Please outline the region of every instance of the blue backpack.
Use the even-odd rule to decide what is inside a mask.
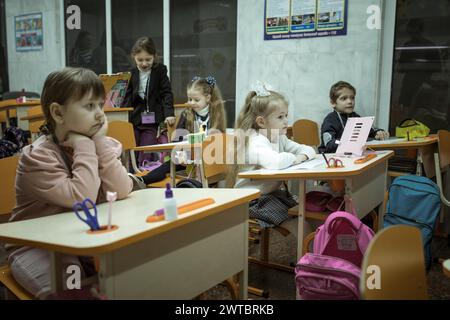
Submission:
[[[432,258],[431,251],[431,243],[436,221],[440,213],[441,206],[440,191],[437,185],[431,180],[422,176],[408,175],[396,178],[389,188],[389,198],[384,219],[384,227],[401,224],[414,226],[420,229],[422,236],[424,246],[425,260],[427,271],[431,265]]]

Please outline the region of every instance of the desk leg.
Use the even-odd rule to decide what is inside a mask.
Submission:
[[[299,260],[302,255],[304,235],[305,210],[305,198],[306,180],[300,179],[299,182],[299,192],[298,197],[299,195],[298,203],[299,201],[298,209],[299,207],[298,216],[298,224],[297,247],[297,261]],[[300,296],[298,290],[296,290],[296,299],[299,300]]]
[[[28,120],[21,120],[22,117],[26,117],[27,115],[27,111],[32,107],[28,106],[23,106],[16,108],[17,119],[17,123],[18,127],[26,131],[29,130],[29,125]]]
[[[423,161],[422,152],[421,148],[419,148],[417,154],[417,160],[416,175],[421,176],[422,176],[422,165]]]
[[[247,300],[248,298],[248,250],[246,250],[243,257],[244,261],[243,260],[244,269],[240,272],[238,273],[239,281],[239,299],[243,300]],[[244,239],[248,239],[248,234],[249,230],[248,223],[248,219],[246,219],[244,231]]]
[[[436,144],[431,144],[422,146],[418,148],[418,167],[417,169],[421,168],[420,169],[420,171],[417,171],[417,175],[423,175],[429,178],[433,178],[436,174],[434,164],[434,155],[437,151],[437,144],[435,143]],[[419,161],[420,162],[420,168],[419,166]]]
[[[305,209],[305,191],[306,187],[305,184],[305,180],[299,180],[299,204],[298,209],[299,207],[298,218],[298,229],[297,250],[297,260],[301,258],[303,247],[304,231]]]
[[[108,299],[114,299],[115,297],[114,285],[113,264],[112,254],[104,254],[99,257],[99,275],[98,273],[100,293],[106,295]]]
[[[171,159],[170,162],[170,175],[172,187],[175,187],[176,185],[176,170],[175,166],[174,159]]]
[[[6,112],[6,128],[9,128],[10,126],[10,109],[7,109]]]
[[[59,292],[63,290],[63,282],[62,269],[61,254],[57,252],[50,252],[51,266],[51,291],[54,293]]]

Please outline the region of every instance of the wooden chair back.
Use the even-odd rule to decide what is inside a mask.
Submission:
[[[423,300],[428,299],[427,290],[427,283],[422,238],[420,230],[414,227],[405,225],[394,225],[386,228],[380,231],[372,240],[365,253],[362,265],[360,283],[361,298],[369,300]]]
[[[0,216],[5,215],[9,215],[14,207],[16,203],[15,181],[16,177],[16,172],[19,160],[19,156],[13,156],[1,159],[0,160]]]
[[[441,170],[444,171],[447,169],[450,164],[450,131],[446,130],[439,130],[438,133],[438,143],[439,161]]]
[[[130,150],[136,147],[136,142],[132,123],[124,121],[113,121],[108,123],[108,131],[107,135],[119,141],[122,145],[123,150],[126,151]]]
[[[208,187],[209,184],[222,180],[225,176],[228,169],[228,165],[234,160],[234,152],[236,144],[236,138],[234,135],[226,134],[216,134],[208,137],[202,144],[202,183],[204,187]]]
[[[318,147],[320,145],[320,141],[318,124],[312,120],[304,119],[300,119],[294,122],[292,129],[293,131],[293,140],[298,143],[303,144],[314,147]]]

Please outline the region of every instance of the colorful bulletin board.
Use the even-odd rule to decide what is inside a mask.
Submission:
[[[38,51],[43,49],[43,24],[42,13],[35,13],[31,14],[21,15],[14,17],[15,27],[16,52],[33,51]]]
[[[347,35],[348,4],[348,0],[265,0],[264,40],[273,40],[296,39],[343,35]]]
[[[105,90],[106,94],[105,103],[104,107],[114,107],[118,108],[122,106],[121,105],[125,96],[128,84],[131,76],[131,72],[122,72],[124,73],[110,74],[100,74],[99,77],[103,83]]]

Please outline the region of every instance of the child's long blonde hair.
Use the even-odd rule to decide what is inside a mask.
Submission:
[[[235,149],[235,154],[234,159],[239,159],[248,147],[248,139],[252,129],[256,132],[258,132],[260,128],[256,121],[257,117],[261,116],[261,117],[266,118],[282,103],[287,105],[288,103],[284,96],[277,92],[273,91],[267,91],[269,95],[259,97],[255,91],[250,91],[247,96],[243,107],[240,112],[235,125],[235,133],[237,140],[237,145]],[[243,165],[236,163],[231,165],[227,181],[227,187],[233,187],[235,183],[237,175]]]
[[[226,131],[226,114],[224,106],[224,102],[220,90],[215,82],[212,78],[202,78],[196,77],[187,85],[187,90],[198,90],[201,94],[205,95],[209,94],[211,97],[209,107],[210,129],[216,129],[223,133],[227,132]],[[186,127],[185,129],[192,133],[193,133],[195,129],[194,127],[195,119],[194,111],[192,108],[188,108],[185,110],[186,120]]]

